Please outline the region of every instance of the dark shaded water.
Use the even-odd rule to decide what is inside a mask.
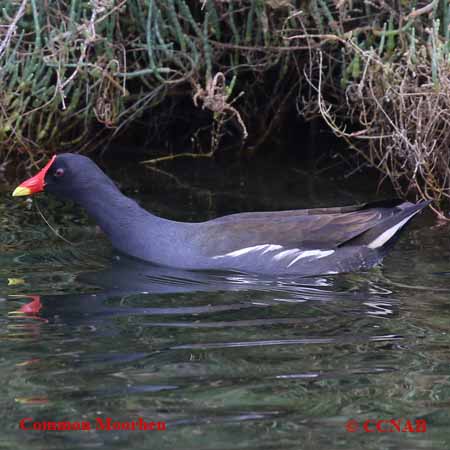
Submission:
[[[112,256],[108,244],[76,209],[41,196],[37,201],[42,212],[71,244],[56,237],[28,202],[11,198],[8,191],[1,196],[0,275],[0,410],[2,427],[1,448],[59,449],[104,448],[207,449],[363,449],[450,448],[450,226],[436,226],[432,216],[425,214],[415,220],[382,267],[363,273],[306,279],[284,278],[274,279],[234,274],[181,272]],[[140,198],[145,207],[171,218],[193,220],[244,210],[267,210],[347,204],[376,198],[373,185],[359,188],[307,177],[294,169],[269,167],[231,168],[222,171],[183,169],[175,177],[145,170],[132,174],[125,169],[111,171],[129,194]],[[89,421],[91,431],[32,431],[20,429],[19,422],[26,417],[38,421]],[[165,422],[165,431],[96,430],[96,418],[120,421],[143,420]],[[427,432],[375,432],[377,419],[426,420]],[[359,423],[356,433],[345,430],[349,418]],[[363,431],[363,424],[368,418],[370,432]],[[30,304],[28,313],[19,310]]]

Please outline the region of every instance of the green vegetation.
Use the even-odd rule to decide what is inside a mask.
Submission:
[[[196,124],[191,111],[209,115],[209,126],[191,130],[190,136],[209,135],[199,150],[194,148],[188,155],[212,156],[226,133],[250,149],[256,149],[273,134],[285,111],[295,109],[306,121],[319,116],[356,151],[354,164],[369,163],[390,179],[397,191],[404,196],[412,192],[419,198],[434,199],[437,212],[450,197],[450,81],[449,60],[450,6],[446,0],[421,1],[297,0],[86,0],[56,1],[30,0],[10,1],[0,0],[1,21],[4,25],[0,30],[0,151],[5,159],[24,151],[34,164],[47,152],[66,150],[86,151],[105,144],[141,120],[163,142],[170,134],[171,125],[185,113],[184,121]],[[186,98],[193,109],[186,114]]]

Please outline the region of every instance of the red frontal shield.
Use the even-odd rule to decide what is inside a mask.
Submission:
[[[34,194],[43,191],[45,186],[45,176],[48,170],[54,162],[56,155],[54,155],[44,168],[39,171],[36,175],[30,178],[19,185],[13,192],[12,196],[22,196]]]

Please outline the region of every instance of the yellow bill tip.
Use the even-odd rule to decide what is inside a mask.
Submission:
[[[30,189],[26,187],[19,186],[13,191],[12,195],[13,197],[20,196],[26,196],[31,194],[32,193]]]

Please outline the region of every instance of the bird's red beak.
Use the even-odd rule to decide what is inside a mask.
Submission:
[[[43,191],[45,186],[45,176],[48,170],[53,163],[57,155],[54,155],[44,168],[39,171],[36,175],[30,178],[22,183],[13,191],[12,196],[22,196],[34,194]]]

